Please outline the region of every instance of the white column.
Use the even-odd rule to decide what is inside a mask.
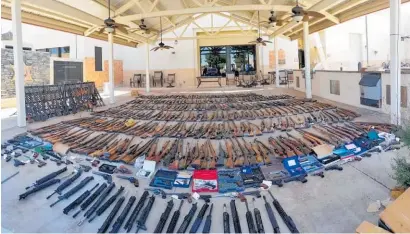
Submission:
[[[149,56],[150,50],[149,44],[147,41],[146,46],[146,92],[149,93],[150,91],[150,81],[149,66],[150,60],[149,62],[150,58]]]
[[[113,35],[112,33],[108,33],[109,49],[108,67],[109,81],[109,88],[110,104],[114,104],[115,103],[114,90],[114,76],[113,57]]]
[[[306,98],[312,98],[311,80],[310,65],[310,55],[309,36],[309,26],[308,22],[303,22],[303,34],[304,48],[305,68],[305,88]]]
[[[279,51],[278,44],[278,37],[274,37],[274,47],[275,63],[275,81],[276,87],[279,87],[279,66],[278,49]]]
[[[24,67],[22,45],[22,35],[21,12],[21,4],[20,0],[12,0],[11,12],[12,16],[12,22],[13,44],[14,63],[15,83],[16,94],[17,114],[17,127],[25,127],[26,125],[25,95],[24,86]]]
[[[401,96],[400,90],[401,84],[401,72],[399,51],[400,29],[400,0],[390,0],[390,64],[391,86],[391,123],[399,125],[401,124],[401,110],[400,112],[401,104],[400,106]]]

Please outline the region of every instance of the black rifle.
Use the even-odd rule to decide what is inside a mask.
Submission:
[[[146,230],[148,229],[146,228],[145,224],[151,209],[155,200],[155,196],[153,194],[149,199],[148,203],[147,204],[143,210],[141,216],[137,221],[137,228],[136,233],[138,233],[139,229]]]
[[[191,208],[189,212],[184,218],[183,222],[177,231],[177,233],[185,233],[195,213],[197,209],[197,203],[194,203]]]
[[[66,214],[77,206],[81,204],[91,193],[94,189],[98,187],[99,183],[97,183],[92,189],[88,190],[87,190],[71,203],[68,206],[63,209],[63,213]]]
[[[172,202],[172,198],[167,204],[167,206],[165,210],[162,214],[158,223],[154,231],[154,233],[162,233],[162,231],[169,216],[172,209],[174,205],[173,200]]]
[[[224,204],[223,209],[224,209],[223,216],[223,225],[224,233],[230,233],[230,228],[229,217],[229,213],[227,211],[226,204]]]
[[[135,196],[131,196],[127,204],[120,215],[117,219],[115,223],[113,224],[112,229],[110,232],[111,233],[117,233],[119,230],[121,226],[125,220],[126,217],[130,210],[136,199],[136,197]]]
[[[201,209],[198,214],[190,230],[190,233],[196,233],[200,226],[202,222],[204,216],[208,207],[209,207],[208,203],[205,203],[201,208]]]
[[[84,218],[77,224],[78,226],[82,225],[82,224],[87,218],[91,217],[92,214],[97,210],[104,200],[109,194],[115,186],[115,183],[111,183],[104,191],[95,203],[88,209],[84,215]]]
[[[57,201],[51,204],[50,207],[52,207],[59,202],[70,197],[70,196],[74,194],[86,185],[92,180],[95,178],[93,176],[89,176],[85,178],[80,182],[80,183],[63,195],[59,196]]]
[[[47,199],[51,198],[55,193],[60,194],[61,194],[62,191],[70,185],[77,179],[81,176],[82,172],[81,168],[75,175],[70,178],[66,180],[56,188],[56,190],[50,195],[45,199]]]
[[[177,210],[174,212],[168,227],[166,233],[173,233],[175,228],[180,215],[180,211],[182,206],[184,202],[184,200],[181,200],[178,210]]]
[[[145,191],[138,202],[136,206],[132,212],[131,215],[125,225],[124,228],[128,230],[126,231],[129,232],[132,228],[133,224],[135,221],[141,209],[142,209],[145,202],[149,194],[147,191]]]
[[[270,191],[268,189],[268,192],[272,198],[273,200],[273,204],[276,209],[280,215],[282,219],[286,225],[292,233],[299,233],[299,232],[296,226],[291,217],[287,215],[287,214],[284,210],[279,202],[274,197]]]
[[[252,215],[252,214],[249,209],[247,200],[245,200],[246,210],[247,208],[246,217],[249,233],[257,233]]]
[[[35,193],[50,186],[60,182],[60,179],[52,179],[45,182],[24,193],[19,195],[19,200],[24,199],[31,194]]]
[[[96,217],[101,215],[116,199],[122,192],[124,189],[125,188],[121,186],[119,190],[106,201],[96,212],[94,216],[91,217],[88,221],[89,223],[93,221]]]
[[[67,171],[67,167],[65,167],[57,171],[51,173],[37,180],[36,181],[36,182],[31,185],[27,187],[26,186],[26,190],[32,187],[34,187],[46,182],[49,181],[49,180],[54,178],[58,175],[66,171]]]
[[[81,211],[86,209],[103,191],[107,186],[106,182],[105,184],[104,182],[96,191],[81,204],[80,209],[80,210],[76,212],[73,216],[74,219]]]
[[[261,214],[258,208],[256,208],[254,202],[255,204],[255,198],[253,198],[252,201],[254,208],[254,213],[256,226],[258,233],[265,233],[263,223],[261,216]]]
[[[278,224],[274,214],[272,208],[268,202],[267,203],[266,198],[264,195],[263,198],[265,202],[265,207],[268,214],[269,219],[272,225],[274,232],[275,233],[280,233],[279,225]]]
[[[236,207],[235,202],[235,200],[231,200],[230,203],[231,210],[232,216],[234,227],[235,233],[242,233],[241,230],[241,228],[239,218]]]
[[[211,204],[210,212],[209,213],[205,221],[205,223],[203,228],[203,232],[201,233],[210,233],[210,231],[212,220],[212,216],[213,204]]]
[[[123,195],[117,202],[113,209],[108,216],[102,225],[98,230],[98,233],[104,233],[106,232],[108,228],[115,216],[118,212],[121,206],[125,199],[125,198]]]

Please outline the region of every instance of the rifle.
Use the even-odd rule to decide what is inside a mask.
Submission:
[[[209,163],[207,169],[214,169],[216,168],[217,160],[217,156],[215,151],[212,145],[210,140],[207,140],[207,144],[209,148],[209,152],[210,158]]]
[[[222,167],[224,166],[224,162],[227,157],[227,155],[222,146],[222,144],[223,143],[219,142],[219,153],[217,158],[216,167]]]
[[[57,171],[51,173],[37,180],[31,185],[25,188],[26,190],[30,188],[38,186],[54,178],[58,175],[66,171],[67,171],[67,167],[65,167]]]
[[[235,157],[233,159],[235,168],[236,167],[240,167],[244,165],[244,156],[241,154],[240,149],[236,148],[235,144],[234,144],[232,139],[228,139],[232,142],[232,146],[234,153],[235,151]]]
[[[249,233],[257,233],[257,231],[256,231],[254,222],[251,211],[249,209],[247,200],[245,198],[246,211],[247,209],[246,213],[246,217]]]
[[[195,213],[197,209],[197,203],[193,203],[191,208],[188,214],[185,216],[181,225],[177,231],[177,233],[185,233]]]
[[[106,192],[105,188],[106,190],[107,184],[105,183],[103,183],[90,197],[81,204],[80,209],[71,217],[75,218],[79,213],[87,208],[100,194],[104,194],[100,196],[104,196]],[[115,184],[113,183],[110,184],[111,187],[111,184]],[[113,186],[112,187],[113,189]]]
[[[266,165],[270,165],[271,163],[271,161],[268,155],[268,152],[264,145],[259,140],[258,142],[255,138],[254,142],[256,148],[257,147],[259,150],[262,158],[265,164]]]
[[[47,199],[51,198],[55,193],[61,194],[62,191],[70,185],[78,178],[81,176],[82,172],[81,168],[75,175],[70,178],[66,180],[54,190],[54,192],[45,199]]]
[[[58,200],[51,204],[50,207],[52,207],[61,201],[65,199],[67,199],[72,195],[74,194],[86,185],[92,180],[95,178],[93,176],[89,176],[85,178],[81,181],[81,182],[71,189],[66,193],[65,194],[58,197]]]
[[[154,231],[154,233],[162,233],[162,231],[168,218],[171,211],[174,205],[173,200],[172,202],[172,198],[167,204],[167,206],[165,210],[162,214],[158,223]]]
[[[183,153],[182,151],[183,145],[183,140],[181,139],[180,138],[177,142],[177,149],[176,154],[172,155],[173,157],[173,159],[171,159],[171,162],[168,167],[169,169],[178,170],[179,166],[179,159]]]
[[[257,144],[253,143],[252,146],[253,151],[255,152],[255,156],[257,164],[262,165],[264,162],[263,157],[262,157],[258,147]]]
[[[242,233],[241,230],[240,222],[234,199],[233,198],[230,202],[231,211],[234,227],[235,233]]]
[[[88,221],[90,223],[98,216],[99,216],[110,206],[111,206],[116,199],[122,192],[124,189],[125,188],[121,186],[119,190],[113,195],[100,207],[97,209],[95,214],[91,217],[91,214],[87,215],[90,217]],[[125,197],[123,195],[123,197],[125,201]]]
[[[180,156],[179,154],[178,162],[179,160],[178,168],[179,170],[183,170],[187,168],[187,161],[189,156],[188,156],[190,153],[190,143],[188,142],[186,147],[185,154],[181,152]]]
[[[206,202],[202,207],[197,216],[190,230],[190,233],[196,233],[200,226],[202,222],[202,221],[207,209],[209,206]]]
[[[225,161],[225,167],[228,168],[232,168],[234,167],[233,160],[233,154],[232,143],[228,141],[230,140],[225,140],[225,144],[227,151],[227,157]]]
[[[223,225],[224,233],[230,233],[230,226],[229,219],[229,215],[226,209],[226,204],[224,204],[223,209]]]
[[[128,233],[132,228],[133,224],[135,221],[141,209],[142,209],[145,202],[149,194],[147,191],[144,191],[143,195],[141,197],[136,206],[132,212],[124,227],[127,231]]]
[[[254,213],[256,226],[258,233],[265,233],[263,223],[261,216],[261,214],[258,208],[256,208],[254,202],[255,204],[255,197],[254,199],[253,197],[252,202],[254,209]]]
[[[273,204],[276,209],[284,222],[288,228],[291,232],[292,233],[299,233],[299,232],[296,226],[291,217],[287,215],[287,214],[284,210],[279,202],[274,197],[270,191],[268,190],[269,195],[270,195],[273,200]]]
[[[181,200],[180,203],[178,210],[177,210],[174,212],[170,222],[167,229],[166,233],[173,233],[175,228],[180,215],[180,211],[182,206],[184,202],[184,200]]]
[[[125,200],[125,198],[123,195],[117,202],[114,207],[112,211],[110,213],[102,225],[98,230],[98,233],[104,233],[106,232],[108,228],[115,216],[118,212],[122,204]]]
[[[248,158],[247,161],[248,161],[247,163],[251,165],[255,165],[257,164],[256,160],[255,153],[252,148],[252,147],[249,143],[244,140],[244,138],[241,138],[244,144],[245,148],[247,151],[247,157],[244,158]]]
[[[205,221],[205,222],[202,233],[210,233],[211,226],[212,220],[212,216],[213,204],[211,204],[210,212],[209,213]]]
[[[53,178],[39,185],[34,187],[33,189],[29,190],[24,193],[19,195],[19,200],[24,199],[28,196],[32,194],[42,190],[55,184],[60,182],[60,179]]]
[[[63,213],[67,215],[69,211],[70,211],[76,207],[77,206],[81,204],[91,193],[94,189],[98,187],[99,183],[97,183],[93,188],[84,192],[71,203],[66,207],[63,209]]]
[[[278,224],[273,211],[271,206],[270,205],[266,200],[266,198],[264,195],[263,198],[265,202],[265,207],[268,214],[269,219],[271,223],[272,227],[274,231],[274,233],[280,233],[279,225]]]
[[[131,196],[129,199],[127,204],[120,215],[119,217],[118,215],[116,222],[113,224],[112,229],[110,232],[111,233],[117,233],[119,230],[121,226],[125,220],[126,217],[130,210],[136,199],[136,197],[135,196]],[[113,216],[112,219],[114,218]]]
[[[141,216],[140,217],[137,221],[137,228],[136,233],[138,233],[139,229],[146,230],[147,230],[146,226],[145,225],[146,221],[151,210],[154,202],[155,201],[155,197],[153,194],[149,199],[147,206],[146,206],[142,212]]]

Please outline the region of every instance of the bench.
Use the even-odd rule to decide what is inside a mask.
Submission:
[[[222,76],[199,76],[201,77],[196,77],[198,82],[198,84],[197,88],[199,88],[199,86],[200,86],[202,82],[216,82],[218,83],[220,87],[222,87],[221,82],[221,80]]]

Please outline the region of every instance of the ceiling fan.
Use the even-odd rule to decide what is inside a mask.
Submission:
[[[115,34],[117,30],[125,34],[128,34],[128,32],[126,29],[127,25],[116,23],[110,16],[111,9],[110,8],[110,0],[108,0],[108,18],[104,20],[104,25],[98,26],[101,27],[101,28],[98,33],[100,33],[100,34],[104,32],[111,33]]]
[[[268,21],[262,21],[261,23],[270,26],[268,27],[282,26],[283,22],[280,20],[278,20],[274,13],[274,11],[270,11],[271,15],[268,19]]]
[[[309,19],[309,17],[313,17],[320,18],[326,17],[324,15],[318,12],[312,11],[306,11],[298,4],[298,0],[296,2],[296,6],[292,8],[292,11],[293,15],[291,16],[294,22],[295,22],[299,23],[300,21],[307,22]]]
[[[254,44],[252,43],[260,44],[264,46],[266,46],[266,43],[272,43],[271,41],[263,40],[261,37],[260,21],[259,16],[259,10],[258,13],[258,38],[254,41],[248,42],[250,43]]]
[[[151,51],[163,50],[164,49],[170,49],[174,47],[169,46],[164,44],[162,40],[162,19],[160,16],[160,30],[161,42],[158,44],[159,46],[152,48]]]
[[[133,32],[140,31],[146,34],[150,34],[153,31],[157,31],[155,30],[149,29],[147,25],[144,23],[144,19],[141,19],[141,24],[139,24],[137,28],[130,28],[126,29],[130,32]]]

